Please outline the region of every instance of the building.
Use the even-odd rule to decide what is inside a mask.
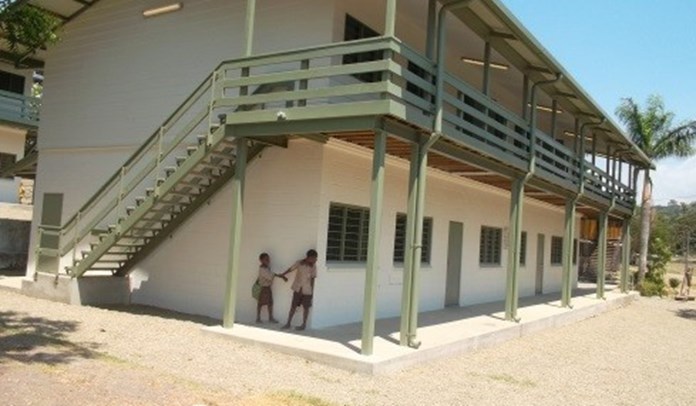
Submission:
[[[8,55],[4,44],[0,44],[0,273],[21,271],[26,268],[33,197],[33,181],[35,170],[36,157],[34,149],[39,118],[40,100],[31,94],[35,82],[34,69],[16,66],[13,61],[6,59]]]
[[[635,205],[637,173],[652,163],[498,0],[443,1],[291,0],[284,1],[224,0],[103,0],[78,3],[87,8],[65,27],[62,41],[46,53],[46,85],[40,133],[34,253],[29,262],[27,289],[62,300],[83,302],[128,301],[223,319],[225,327],[255,318],[255,303],[250,294],[260,252],[269,252],[279,272],[313,247],[321,254],[311,325],[318,328],[362,320],[364,324],[363,352],[369,355],[375,318],[402,315],[402,343],[416,345],[418,312],[506,299],[506,318],[515,321],[518,297],[558,291],[567,307],[577,280],[576,245],[581,218],[597,223],[600,264],[605,262],[609,219],[620,227],[624,241]],[[281,318],[290,306],[290,288],[276,281],[276,311]],[[603,269],[600,265],[596,294],[604,295]],[[628,290],[627,267],[622,267],[621,287]],[[57,3],[53,12],[69,16]]]

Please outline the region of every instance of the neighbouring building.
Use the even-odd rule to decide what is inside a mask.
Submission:
[[[32,96],[32,89],[35,82],[35,73],[31,67],[17,66],[10,60],[4,43],[0,43],[0,274],[11,272],[21,272],[26,269],[32,211],[34,181],[36,157],[34,150],[39,117],[40,99]]]
[[[258,253],[269,252],[279,273],[313,247],[320,253],[311,328],[319,328],[363,320],[367,329],[378,318],[402,315],[403,342],[415,342],[418,312],[506,300],[506,318],[515,320],[518,297],[557,292],[568,306],[576,282],[581,220],[593,222],[597,228],[598,295],[603,295],[608,233],[627,243],[628,220],[635,207],[637,171],[652,164],[584,90],[498,0],[445,1],[289,0],[74,0],[51,4],[52,11],[67,18],[61,41],[44,53],[46,79],[39,136],[33,251],[27,270],[26,290],[61,300],[85,303],[124,302],[150,305],[222,319],[225,326],[255,319],[255,304],[249,289],[256,278]],[[276,316],[286,315],[290,302],[290,285],[275,281]],[[628,274],[624,265],[620,287],[626,291]]]

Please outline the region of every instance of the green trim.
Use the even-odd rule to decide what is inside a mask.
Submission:
[[[367,261],[365,281],[361,351],[363,355],[372,355],[375,330],[375,324],[377,300],[377,290],[378,284],[381,234],[382,224],[385,169],[386,142],[387,136],[385,132],[379,131],[375,134],[374,143],[372,180]]]
[[[232,180],[232,191],[231,230],[230,234],[228,268],[225,289],[223,324],[223,328],[232,328],[234,324],[238,287],[242,234],[242,227],[244,208],[244,191],[246,172],[248,153],[248,141],[244,138],[236,138],[235,142],[236,146],[236,150],[235,171]]]

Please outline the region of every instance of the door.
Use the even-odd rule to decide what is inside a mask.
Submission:
[[[445,306],[459,306],[461,278],[462,253],[463,247],[463,224],[458,222],[449,222],[449,228],[448,249],[447,266],[446,289]]]
[[[537,295],[541,295],[543,292],[543,281],[544,269],[545,247],[545,236],[542,234],[538,234],[537,245],[536,268],[535,293]]]

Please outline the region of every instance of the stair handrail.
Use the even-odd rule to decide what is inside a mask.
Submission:
[[[104,209],[91,221],[85,222],[89,212],[111,192],[116,186],[121,185],[118,195],[130,193],[152,170],[143,169],[139,174],[140,178],[130,182],[125,189],[122,183],[123,175],[140,162],[159,143],[158,154],[164,156],[170,153],[189,135],[193,128],[188,128],[188,135],[182,130],[176,140],[162,151],[161,141],[164,134],[185,115],[210,90],[211,98],[209,107],[205,109],[206,113],[201,121],[207,118],[210,127],[212,119],[210,106],[214,105],[216,98],[224,95],[216,93],[214,80],[219,74],[231,69],[257,66],[270,60],[277,63],[291,55],[299,53],[315,53],[318,57],[326,50],[344,47],[356,47],[369,48],[377,44],[388,43],[388,47],[397,52],[403,44],[394,37],[374,37],[358,40],[325,44],[276,52],[262,53],[250,56],[225,60],[219,63],[216,67],[174,111],[140,146],[115,172],[75,213],[68,221],[58,228],[39,225],[39,230],[45,229],[60,238],[68,236],[73,229],[77,227],[69,242],[62,248],[58,248],[58,256],[64,256],[72,249],[76,249],[78,243],[115,208]],[[84,231],[80,232],[79,227],[83,227]],[[159,160],[156,165],[159,169]]]
[[[61,234],[65,235],[74,227],[79,213],[83,216],[109,191],[118,184],[123,168],[129,168],[139,163],[141,159],[147,155],[146,152],[155,145],[162,133],[162,129],[167,130],[171,125],[175,123],[187,112],[190,107],[191,102],[195,101],[202,97],[211,85],[211,80],[214,72],[211,72],[206,78],[174,111],[163,123],[141,145],[115,172],[87,201],[61,228]]]

